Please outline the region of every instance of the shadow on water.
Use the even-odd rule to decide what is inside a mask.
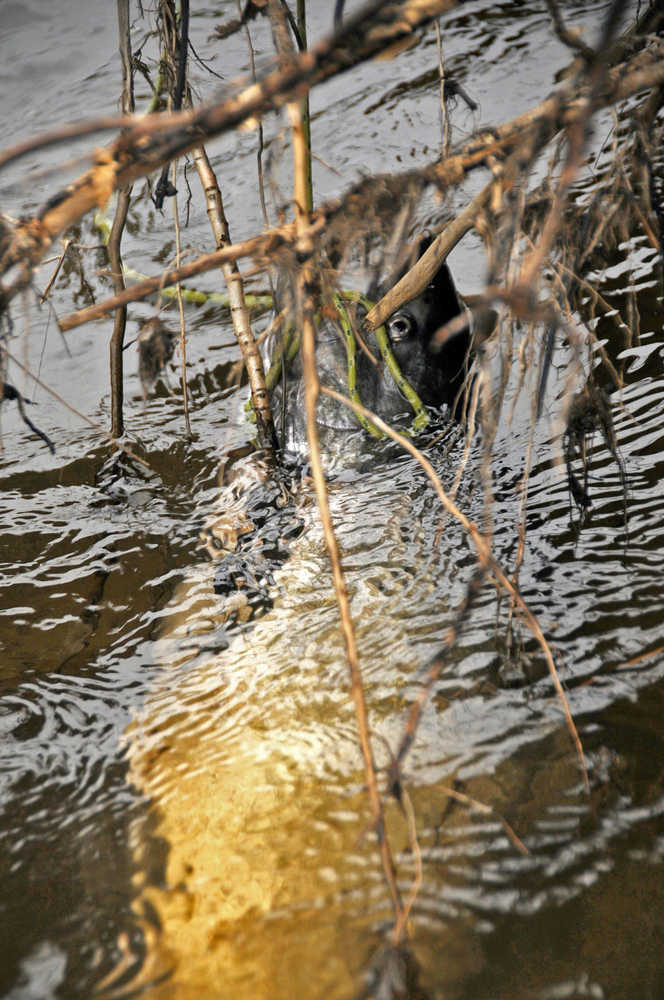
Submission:
[[[157,998],[339,997],[380,994],[382,974],[404,979],[403,995],[464,1000],[495,998],[657,998],[664,994],[662,716],[664,689],[661,482],[664,461],[662,309],[653,254],[636,238],[631,244],[632,271],[618,263],[596,278],[605,296],[623,313],[631,288],[637,291],[641,339],[626,352],[627,387],[613,398],[614,425],[628,480],[629,523],[626,535],[619,469],[598,438],[589,459],[591,510],[580,530],[555,453],[560,444],[554,418],[568,356],[557,351],[545,418],[539,426],[527,508],[528,544],[520,576],[521,592],[549,635],[586,753],[591,789],[586,796],[560,708],[534,642],[517,628],[509,650],[505,644],[507,609],[487,587],[436,686],[404,773],[417,824],[423,879],[411,917],[410,968],[391,953],[368,981],[392,914],[372,839],[335,601],[313,503],[302,505],[304,528],[270,586],[270,609],[247,624],[213,590],[215,566],[200,553],[199,532],[221,503],[215,472],[220,455],[248,443],[242,393],[230,390],[226,379],[237,357],[227,319],[214,310],[188,311],[194,442],[184,445],[181,398],[172,373],[143,406],[135,367],[127,379],[129,436],[151,464],[150,473],[110,465],[104,444],[41,395],[38,419],[58,444],[55,458],[4,408],[0,487],[0,993],[13,1000],[144,995]],[[394,748],[428,660],[439,648],[474,566],[470,544],[453,523],[446,522],[425,478],[411,460],[400,457],[336,478],[329,493],[349,581],[365,685],[381,765],[381,738]],[[320,154],[348,175],[343,179],[319,170],[320,197],[336,194],[362,169],[426,157],[438,134],[437,97],[427,75],[435,61],[435,32],[389,65],[374,63],[313,99]],[[10,4],[12,41],[26,60],[8,82],[0,122],[15,131],[35,65],[50,82],[43,99],[27,109],[25,129],[103,109],[118,86],[113,11],[90,18],[87,5],[60,5],[63,21],[21,2]],[[532,105],[567,59],[536,5],[470,3],[448,15],[445,43],[450,66],[490,121],[500,121]],[[71,335],[77,369],[39,311],[31,307],[30,357],[42,354],[47,380],[102,425],[108,421],[106,323]],[[495,442],[495,552],[510,565],[516,552],[515,521],[529,415],[526,403]],[[262,228],[254,178],[254,136],[214,146],[231,218],[239,213],[237,238]],[[167,225],[146,208],[143,229],[128,241],[127,259],[147,271],[163,248]],[[419,867],[402,815],[388,806],[402,893],[407,897]],[[452,266],[463,292],[480,285],[477,246],[457,250]],[[2,175],[2,198],[16,215],[25,210],[23,176]],[[465,509],[481,519],[479,476],[475,460],[462,486]],[[195,24],[197,51],[209,54],[214,12],[202,11]],[[564,5],[573,27],[593,20],[601,3]],[[609,318],[595,327],[616,358],[624,345]],[[63,310],[78,276],[71,272],[54,294]],[[448,788],[492,807],[481,813],[448,796]],[[519,854],[500,817],[516,831],[531,853]],[[207,247],[202,214],[187,232]],[[328,11],[313,11],[312,35],[322,33]],[[29,196],[36,204],[52,190],[42,178]],[[457,128],[473,128],[472,114],[461,110]],[[437,459],[444,483],[455,466]],[[102,291],[103,279],[90,273],[91,288]]]

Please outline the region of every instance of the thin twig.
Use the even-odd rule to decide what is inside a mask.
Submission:
[[[449,155],[450,141],[450,127],[446,101],[445,74],[440,21],[436,20],[435,24],[438,62],[439,89],[440,97],[441,129],[441,158],[445,158]]]
[[[615,314],[617,327],[631,337],[631,332],[620,316],[619,310],[613,306],[588,282],[575,272],[560,262],[556,262],[554,266],[554,273],[558,281],[561,281],[556,271],[563,271],[581,287],[586,289],[596,302],[607,315]],[[604,364],[617,389],[623,385],[623,381],[608,355],[604,346],[598,339],[593,330],[585,328],[590,340],[597,349]]]
[[[189,412],[189,405],[186,363],[186,344],[187,346],[185,319],[181,283],[177,281],[176,285],[180,325],[181,386],[182,390],[186,437],[191,441],[192,435]],[[172,198],[176,249],[175,267],[179,269],[181,258],[181,240],[177,194]],[[177,161],[172,162],[172,186],[176,189]]]
[[[60,331],[65,332],[92,320],[99,319],[118,306],[134,301],[138,301],[188,278],[204,273],[227,262],[250,256],[262,257],[289,243],[292,230],[292,224],[239,243],[202,255],[195,260],[178,268],[168,268],[160,274],[139,282],[121,293],[107,299],[68,315],[59,320]],[[321,223],[317,220],[315,230],[321,229]]]
[[[114,312],[114,324],[109,347],[110,376],[111,386],[111,435],[116,438],[121,437],[124,432],[123,411],[123,351],[127,312],[126,304],[119,304]],[[121,250],[121,241],[130,202],[131,187],[121,189],[118,195],[116,209],[108,245],[108,251],[112,280],[116,295],[121,295],[125,288]]]
[[[114,438],[120,438],[124,432],[123,409],[124,356],[123,351],[127,314],[126,305],[120,305],[115,311],[113,328],[109,348],[111,395],[111,433]],[[121,249],[121,242],[131,199],[131,185],[125,185],[119,188],[115,213],[108,243],[108,254],[115,294],[122,292],[125,287]],[[134,113],[134,94],[129,5],[129,0],[118,0],[118,16],[119,44],[122,67],[122,110],[124,114]]]
[[[266,201],[262,157],[264,149],[264,134],[262,118],[259,118],[257,122],[257,130],[258,140],[256,153],[259,196],[264,223],[267,229],[270,225]],[[251,78],[252,82],[256,82],[255,54],[249,27],[245,20],[243,25],[248,47],[249,55]],[[242,13],[241,0],[237,0],[237,5],[240,18],[242,18]]]
[[[531,416],[526,453],[519,491],[519,508],[517,513],[518,531],[518,543],[512,579],[514,590],[518,590],[519,582],[519,573],[525,556],[526,546],[527,518],[527,503],[535,434],[538,397],[533,396],[531,403]],[[510,636],[511,621],[515,605],[514,598],[511,598],[508,618],[507,633]]]
[[[44,304],[49,296],[52,287],[59,273],[69,248],[73,243],[72,239],[67,238],[63,240],[63,249],[57,260],[56,266],[44,290],[39,297],[40,304]]]
[[[450,798],[470,807],[471,810],[475,810],[485,815],[492,815],[500,821],[506,833],[513,844],[523,855],[530,855],[528,849],[505,818],[493,807],[457,790],[444,785],[436,785],[435,788],[441,791]]]
[[[2,292],[7,301],[31,279],[24,267],[35,266],[53,239],[97,205],[104,203],[115,189],[149,173],[167,161],[184,154],[209,137],[225,133],[247,119],[280,107],[299,87],[312,86],[377,54],[391,43],[411,39],[415,30],[452,5],[452,0],[431,0],[423,5],[419,0],[406,0],[401,4],[388,4],[375,0],[374,5],[347,22],[338,34],[298,55],[286,70],[272,74],[235,96],[192,112],[172,116],[167,123],[144,122],[123,133],[111,148],[95,151],[95,166],[47,204],[37,217],[17,226],[17,238],[0,263],[0,272],[22,261],[24,268]],[[507,153],[532,140],[535,154],[567,123],[579,122],[589,103],[589,88],[566,88],[522,116],[464,143],[460,152],[422,173],[443,187],[459,182],[467,172],[486,165],[491,156]],[[664,42],[657,42],[608,73],[601,91],[595,90],[593,107],[604,106],[664,82]]]
[[[567,28],[562,19],[558,6],[557,0],[545,0],[552,22],[557,37],[567,46],[582,55],[585,60],[589,62],[594,58],[595,52],[591,47],[587,45],[579,35],[572,32]]]
[[[33,381],[42,388],[70,412],[81,419],[103,437],[124,453],[147,469],[151,469],[150,464],[144,459],[135,454],[132,450],[121,441],[116,439],[108,432],[70,404],[58,393],[29,370],[10,352],[4,349],[5,356],[20,368]]]
[[[396,922],[392,932],[392,942],[395,946],[399,945],[404,934],[409,916],[422,884],[423,876],[422,856],[417,834],[417,830],[414,812],[410,797],[406,789],[402,785],[400,798],[407,820],[410,846],[415,859],[415,877],[408,896],[404,904],[402,913]]]
[[[187,57],[189,38],[189,0],[180,0],[180,33],[178,37],[177,18],[174,0],[161,0],[160,6],[161,24],[161,32],[165,42],[161,60],[168,58],[171,64],[175,64],[173,76],[174,80],[169,92],[169,111],[174,112],[180,111],[183,105],[186,87]],[[158,210],[162,208],[165,198],[175,194],[175,184],[169,184],[168,179],[169,165],[165,164],[153,192],[153,201]]]

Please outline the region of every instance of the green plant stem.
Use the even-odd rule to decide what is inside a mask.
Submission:
[[[349,395],[352,401],[361,405],[362,401],[357,386],[357,347],[355,334],[353,329],[343,295],[334,294],[334,305],[338,315],[344,338],[346,348],[348,369],[347,376],[347,385]],[[358,410],[353,410],[354,415],[364,429],[373,436],[379,438],[383,436],[371,421],[362,413]]]
[[[430,420],[429,415],[418,394],[405,377],[402,372],[391,347],[385,326],[381,325],[373,331],[382,357],[399,390],[412,408],[415,414],[412,430],[417,433],[426,428]],[[362,293],[344,292],[344,297],[357,301],[363,305],[368,312],[373,308],[373,304]]]
[[[230,308],[230,300],[227,293],[219,293],[205,292],[200,290],[182,288],[182,297],[185,302],[198,305],[209,304],[218,305],[224,308]],[[268,293],[256,295],[250,293],[245,295],[246,305],[250,308],[258,310],[267,310],[273,306],[273,300],[272,295]],[[93,223],[106,245],[110,236],[111,227],[110,220],[99,210],[94,216]],[[146,280],[147,276],[124,264],[121,271],[128,280],[139,282]],[[177,298],[177,288],[172,284],[161,289],[161,294],[167,298]]]

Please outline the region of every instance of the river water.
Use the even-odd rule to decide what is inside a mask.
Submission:
[[[198,536],[204,523],[224,506],[216,475],[220,458],[253,437],[231,374],[238,355],[227,313],[215,303],[186,307],[193,440],[186,441],[176,366],[143,402],[133,347],[126,353],[126,439],[148,460],[150,469],[112,461],[102,429],[109,424],[108,319],[59,336],[49,308],[28,298],[14,306],[11,352],[97,426],[92,428],[10,364],[9,378],[37,403],[30,416],[55,442],[55,456],[3,405],[0,514],[0,994],[13,1000],[102,997],[350,998],[369,986],[392,913],[373,841],[339,623],[320,529],[310,502],[290,560],[275,573],[271,610],[243,627],[228,628]],[[625,531],[619,466],[598,438],[591,457],[592,512],[579,531],[560,464],[556,414],[568,357],[558,351],[544,418],[538,426],[527,507],[528,543],[520,576],[521,592],[545,629],[582,739],[591,787],[587,794],[565,721],[538,648],[524,628],[518,657],[505,655],[506,608],[486,586],[433,692],[403,774],[415,815],[422,873],[409,924],[409,948],[420,970],[407,996],[442,998],[658,998],[664,995],[663,566],[660,471],[664,471],[662,305],[655,252],[638,230],[592,280],[622,315],[635,292],[640,335],[628,350],[610,318],[595,328],[626,371],[626,386],[613,400],[614,424],[628,482],[629,530]],[[411,459],[381,452],[370,470],[347,469],[330,484],[330,498],[343,553],[379,764],[396,745],[428,661],[441,647],[474,567],[473,548],[456,524],[446,521],[424,475]],[[61,123],[116,110],[121,84],[114,5],[2,0],[0,133],[6,145]],[[334,196],[368,171],[403,169],[433,159],[440,141],[436,37],[432,27],[415,47],[326,84],[312,95],[315,188],[319,199]],[[452,121],[456,140],[481,124],[506,120],[544,98],[569,55],[551,35],[544,3],[470,1],[441,20],[446,66],[479,105],[472,113],[459,101]],[[495,550],[506,566],[514,566],[519,490],[529,431],[525,404],[497,434],[493,466]],[[256,132],[249,130],[210,144],[234,240],[263,227],[256,181]],[[82,168],[86,142],[33,155],[0,175],[1,208],[14,216],[33,210]],[[248,71],[242,36],[222,46],[209,39],[215,24],[235,16],[235,3],[221,2],[192,12],[193,83],[205,97]],[[156,214],[137,184],[124,257],[135,270],[152,274],[175,252],[171,209]],[[60,316],[109,292],[103,251],[83,249],[69,255],[50,299]],[[273,223],[290,190],[282,121],[266,122]],[[402,815],[390,804],[387,813],[402,893],[407,898],[419,865]],[[450,260],[462,293],[480,290],[486,270],[480,242],[469,236]],[[212,247],[194,172],[190,216],[182,241],[191,257]],[[560,4],[571,25],[594,38],[605,2]],[[476,455],[459,497],[470,517],[483,516]],[[314,2],[309,35],[315,39],[330,27],[331,5]],[[259,69],[271,57],[270,35],[259,22],[253,30]],[[90,248],[100,237],[88,219],[73,237]],[[449,786],[491,808],[483,813],[447,796]],[[459,450],[436,467],[449,485]],[[135,13],[135,47],[153,23]],[[153,306],[131,308],[129,334]],[[423,225],[441,215],[433,201],[422,208]],[[504,818],[526,846],[524,855],[505,832]],[[137,105],[149,101],[147,85],[137,79]],[[216,292],[220,280],[209,273],[198,286]],[[601,148],[611,125],[602,120],[595,140]],[[54,264],[36,276],[43,289]]]

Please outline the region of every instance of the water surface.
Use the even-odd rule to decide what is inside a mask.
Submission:
[[[245,393],[228,382],[238,354],[226,312],[214,305],[186,309],[193,440],[186,442],[176,368],[143,404],[133,348],[127,352],[127,439],[148,459],[150,470],[111,460],[105,439],[27,379],[35,421],[55,440],[55,457],[3,406],[0,468],[0,994],[11,999],[88,996],[349,998],[362,991],[392,915],[373,841],[339,623],[321,534],[311,502],[290,561],[275,573],[271,610],[247,627],[230,629],[212,586],[214,568],[198,545],[200,527],[226,502],[216,483],[219,457],[253,436],[243,411]],[[614,400],[614,422],[630,490],[627,532],[619,468],[598,439],[591,465],[592,513],[580,531],[559,464],[556,416],[569,355],[558,351],[544,419],[538,424],[527,508],[528,544],[520,576],[521,592],[547,632],[583,743],[591,790],[587,796],[568,732],[538,647],[522,627],[517,657],[505,653],[507,605],[486,587],[434,690],[405,770],[422,859],[422,883],[411,914],[411,949],[420,966],[419,989],[434,998],[658,998],[664,991],[661,928],[664,916],[661,706],[664,692],[661,483],[663,462],[662,302],[654,252],[637,232],[609,267],[593,276],[609,301],[624,312],[629,289],[637,290],[641,337],[624,354],[627,387]],[[440,649],[475,564],[472,546],[455,523],[446,521],[424,475],[410,458],[383,455],[370,471],[348,471],[331,484],[331,504],[344,556],[378,761],[396,745],[430,657]],[[113,5],[17,3],[3,5],[1,130],[8,143],[62,122],[116,110],[121,82]],[[367,171],[396,170],[434,158],[440,140],[434,29],[406,52],[328,83],[312,96],[316,195],[331,198]],[[459,105],[453,119],[456,140],[481,123],[504,121],[545,97],[569,56],[550,33],[543,4],[475,2],[452,11],[442,22],[446,64],[480,106],[474,114]],[[109,423],[107,356],[110,320],[84,326],[60,339],[49,312],[29,302],[15,306],[12,351],[100,428]],[[496,553],[510,567],[517,550],[518,490],[529,433],[527,400],[497,437],[493,470]],[[211,143],[234,239],[254,234],[262,225],[255,175],[256,133],[246,132]],[[3,211],[27,214],[82,167],[54,168],[88,149],[35,154],[0,175]],[[244,42],[220,48],[208,39],[217,20],[233,17],[236,5],[227,2],[194,11],[193,44],[224,78],[224,84],[194,65],[194,82],[205,96],[248,70]],[[144,198],[133,210],[125,257],[132,267],[151,274],[174,253],[170,208],[160,217]],[[87,251],[67,262],[51,299],[59,315],[108,291],[103,252]],[[481,288],[486,265],[478,240],[471,237],[455,252],[452,266],[462,292]],[[403,818],[388,806],[402,892],[408,896],[417,867]],[[184,243],[192,255],[212,247],[204,210],[192,177],[194,197]],[[282,201],[289,189],[287,153],[279,154],[284,122],[271,120],[265,132]],[[594,36],[605,3],[561,4],[571,25]],[[459,496],[470,517],[483,516],[476,454]],[[312,38],[329,28],[329,4],[314,3],[309,17]],[[494,809],[475,813],[447,797],[449,785]],[[269,34],[259,23],[254,32],[259,66],[271,57]],[[596,328],[617,357],[624,346],[609,319]],[[144,303],[131,309],[130,335],[153,307]],[[447,485],[460,453],[436,464]],[[89,245],[100,239],[88,219],[76,237]],[[512,826],[530,853],[519,853],[500,819]],[[441,217],[433,199],[422,208],[423,224]],[[218,278],[207,274],[200,286],[217,289]],[[139,79],[138,104],[150,96]]]

